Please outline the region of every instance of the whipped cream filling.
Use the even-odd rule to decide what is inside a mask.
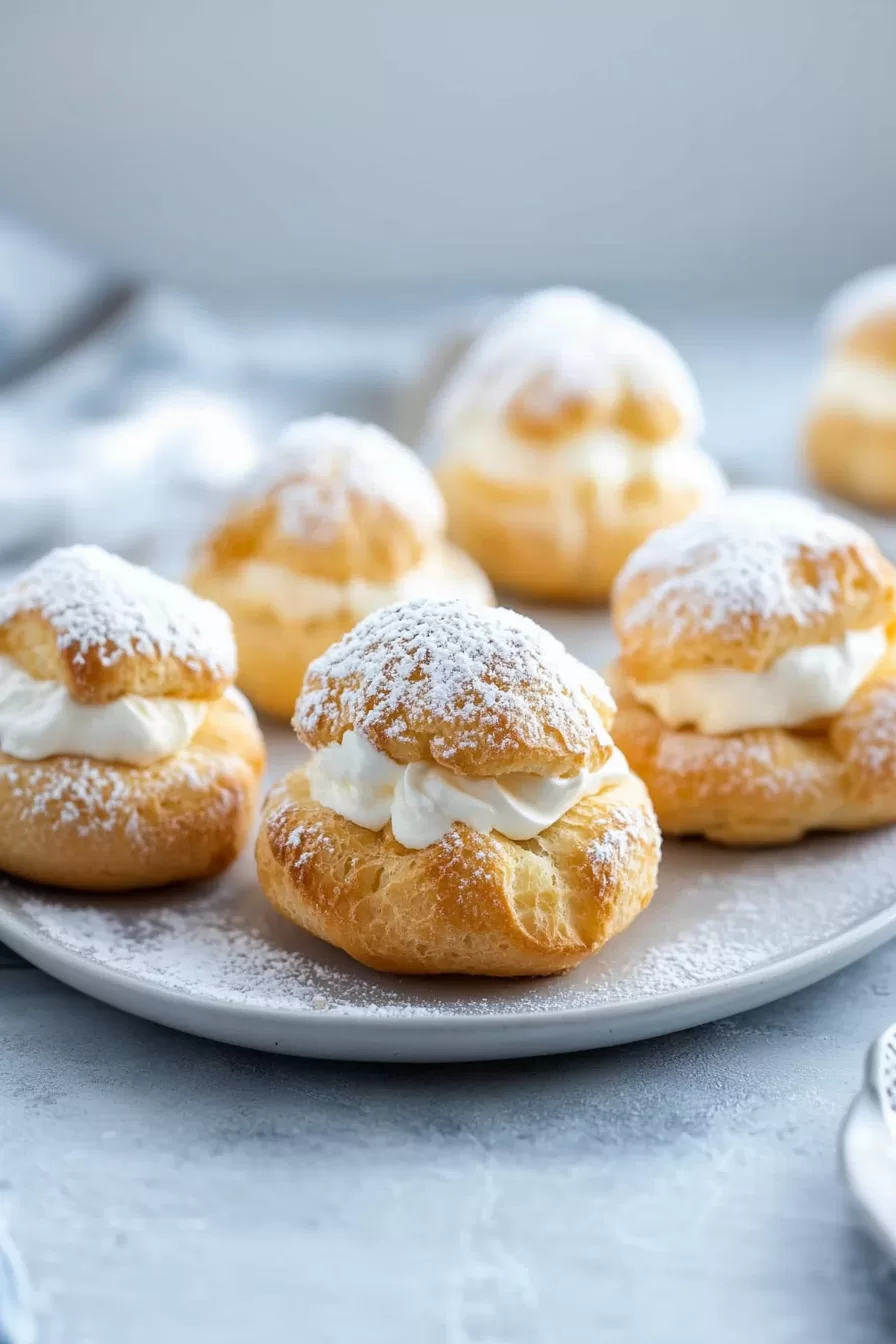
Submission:
[[[161,697],[151,698],[128,694],[102,705],[84,705],[74,699],[65,686],[53,681],[34,679],[9,657],[0,656],[0,750],[21,760],[36,761],[59,755],[83,756],[102,761],[144,766],[175,754],[190,742],[208,713],[208,702]]]
[[[814,394],[815,406],[848,412],[865,419],[896,422],[896,368],[885,363],[863,358],[842,356],[832,358],[822,370]]]
[[[765,727],[796,727],[811,720],[839,713],[882,658],[888,645],[884,628],[878,628],[849,632],[838,644],[809,646],[787,652],[761,674],[725,668],[680,672],[662,683],[630,683],[633,694],[672,728],[691,726],[703,733],[718,735]]]
[[[240,567],[235,579],[241,600],[261,606],[286,620],[306,620],[330,616],[342,610],[359,619],[384,606],[418,597],[442,598],[457,597],[473,603],[488,603],[491,595],[487,581],[471,563],[452,564],[450,559],[438,554],[389,584],[374,584],[360,578],[342,583],[296,573],[281,565],[266,561],[250,560]]]
[[[408,849],[420,849],[439,841],[457,821],[485,833],[495,830],[513,841],[530,840],[545,830],[585,797],[628,775],[628,765],[618,748],[601,770],[543,777],[519,772],[491,778],[466,777],[429,763],[397,764],[351,729],[338,742],[314,753],[307,770],[313,800],[368,830],[381,831],[390,821],[395,839]]]
[[[480,414],[468,416],[452,433],[447,454],[470,465],[480,475],[499,482],[522,483],[542,486],[561,485],[571,477],[592,479],[604,489],[621,491],[638,480],[648,480],[673,488],[698,490],[706,503],[723,495],[726,489],[725,477],[716,463],[692,439],[680,437],[658,445],[645,445],[616,430],[588,431],[569,438],[561,447],[542,447],[519,440],[500,420]]]

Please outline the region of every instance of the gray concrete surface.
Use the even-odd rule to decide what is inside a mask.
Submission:
[[[527,1062],[448,1067],[349,1066],[269,1057],[197,1040],[122,1015],[58,985],[7,954],[0,972],[0,1095],[4,1097],[0,1181],[17,1238],[32,1268],[46,1344],[219,1344],[300,1339],[321,1344],[577,1344],[595,1340],[658,1344],[802,1344],[883,1344],[896,1330],[896,1282],[857,1224],[835,1173],[835,1133],[858,1082],[865,1044],[896,1012],[896,944],[824,984],[763,1010],[670,1038],[616,1050]]]

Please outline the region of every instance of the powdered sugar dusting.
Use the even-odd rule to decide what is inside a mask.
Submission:
[[[507,609],[475,608],[463,602],[420,599],[384,608],[371,615],[312,664],[293,720],[299,732],[309,733],[340,704],[341,714],[361,735],[373,736],[375,728],[385,723],[385,735],[396,743],[410,742],[421,732],[437,733],[440,759],[450,760],[456,753],[510,750],[519,739],[535,743],[547,735],[567,743],[580,743],[583,735],[610,743],[592,698],[609,713],[613,704],[602,678],[570,656],[559,641],[529,619]]]
[[[662,336],[625,311],[583,290],[556,288],[530,294],[496,320],[474,344],[453,375],[433,410],[436,433],[444,432],[457,417],[474,408],[502,412],[519,393],[535,384],[543,388],[547,409],[571,396],[619,399],[626,390],[643,397],[660,396],[674,405],[682,421],[679,433],[697,437],[704,426],[700,401],[692,376],[676,351]]]
[[[599,871],[608,875],[610,883],[620,882],[625,871],[629,869],[639,851],[649,850],[654,844],[661,845],[659,830],[652,812],[615,805],[607,807],[601,835],[589,843],[586,850],[587,860],[593,871]]]
[[[109,667],[127,655],[174,657],[190,668],[209,669],[214,676],[230,678],[235,674],[236,655],[230,619],[218,606],[142,567],[136,566],[95,546],[82,545],[52,550],[0,594],[0,624],[25,611],[39,613],[54,627],[60,648],[75,650],[75,660],[91,651]]]
[[[857,545],[863,548],[874,545],[864,531],[849,521],[796,501],[767,499],[757,492],[752,498],[725,502],[694,514],[684,522],[654,534],[631,555],[616,580],[614,592],[620,600],[628,584],[640,576],[651,575],[652,581],[644,597],[621,611],[616,628],[622,637],[649,626],[667,632],[670,644],[692,631],[737,634],[759,622],[788,617],[802,625],[834,612],[840,590],[832,578],[806,583],[793,573],[801,558],[822,564],[841,547]]]
[[[141,773],[139,768],[123,767],[82,757],[62,757],[19,765],[7,762],[0,764],[0,777],[14,801],[22,825],[39,820],[49,821],[54,831],[88,837],[102,831],[111,832],[123,829],[136,844],[144,844],[140,818],[135,807],[137,787],[142,791],[145,807],[148,801],[147,791],[155,787],[162,801],[172,782],[165,775]],[[216,786],[209,769],[202,770],[184,754],[176,761],[177,784],[201,794],[204,808],[232,813],[236,801],[227,789]],[[168,814],[166,829],[169,833],[179,825],[178,812]],[[158,824],[150,807],[147,814]]]
[[[835,293],[823,310],[820,325],[827,340],[834,341],[845,338],[866,322],[875,318],[888,315],[896,318],[896,265],[869,271],[850,281]]]
[[[416,455],[381,428],[342,417],[327,415],[295,422],[284,431],[275,454],[254,483],[258,494],[276,491],[280,524],[286,534],[309,544],[327,545],[335,539],[349,520],[353,498],[360,497],[379,502],[393,510],[423,534],[438,533],[444,526],[444,503],[430,473]]]
[[[70,898],[10,884],[0,891],[0,933],[18,930],[76,953],[82,960],[123,973],[146,984],[226,1006],[263,1011],[361,1018],[491,1017],[509,1012],[541,1017],[571,1010],[622,1013],[639,1013],[652,1001],[683,992],[708,995],[723,982],[774,966],[860,928],[896,906],[896,831],[886,830],[865,835],[814,837],[792,848],[774,851],[728,851],[697,842],[667,842],[658,891],[651,905],[627,931],[569,974],[543,980],[510,982],[446,978],[420,979],[383,975],[370,971],[294,927],[269,907],[257,890],[249,858],[207,888],[97,900]],[[275,1020],[270,1027],[272,1044],[282,1031]]]

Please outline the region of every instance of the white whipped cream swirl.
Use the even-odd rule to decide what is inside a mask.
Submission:
[[[36,761],[59,755],[83,756],[98,760],[144,766],[173,755],[188,745],[208,713],[208,702],[127,695],[101,705],[84,705],[74,699],[65,686],[53,681],[34,679],[11,658],[0,656],[0,750],[21,760]]]
[[[796,727],[811,720],[839,713],[884,655],[888,644],[885,631],[879,627],[868,630],[850,632],[837,644],[808,646],[787,652],[764,672],[756,673],[724,668],[680,672],[661,683],[631,683],[632,694],[672,728],[692,726],[702,733],[718,735],[765,727]]]
[[[529,840],[549,827],[583,798],[628,775],[628,766],[618,749],[599,771],[580,771],[570,775],[542,777],[518,772],[492,778],[462,776],[430,763],[397,764],[350,729],[339,742],[316,752],[307,769],[313,800],[368,830],[381,831],[390,821],[395,839],[407,849],[420,849],[437,842],[459,821],[483,833],[495,830],[513,841]]]

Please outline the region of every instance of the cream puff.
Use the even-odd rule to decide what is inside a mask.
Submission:
[[[301,742],[314,753],[273,789],[265,803],[256,852],[261,887],[275,907],[300,926],[375,969],[402,973],[519,976],[549,974],[574,966],[627,926],[651,899],[656,883],[660,836],[646,791],[615,748],[609,732],[614,706],[604,682],[533,622],[511,611],[424,599],[394,605],[370,616],[310,666],[292,723]]]
[[[449,509],[450,535],[481,564],[496,585],[536,599],[576,602],[603,601],[627,555],[655,530],[681,519],[724,492],[720,468],[697,446],[703,420],[698,392],[683,361],[665,339],[624,311],[582,291],[559,289],[532,294],[493,322],[461,360],[433,407],[426,439],[439,460],[437,474]]]
[[[818,829],[858,830],[896,821],[896,572],[864,531],[803,501],[757,495],[720,504],[650,538],[628,561],[615,583],[611,612],[621,652],[610,678],[619,706],[614,732],[617,742],[647,786],[664,833],[703,836],[728,845],[786,844]]]
[[[229,620],[223,611],[181,587],[91,545],[53,550],[0,594],[0,869],[22,878],[80,890],[128,890],[211,876],[225,869],[244,848],[250,833],[264,758],[263,745],[251,708],[233,688],[235,648]]]
[[[490,584],[474,562],[444,539],[444,502],[430,473],[415,455],[382,429],[343,418],[324,416],[294,423],[284,434],[278,451],[244,499],[204,545],[189,585],[197,592],[219,603],[232,617],[239,651],[239,684],[259,709],[289,720],[308,664],[372,610],[412,596],[456,596],[484,604],[493,600]]]
[[[829,303],[822,322],[826,348],[822,368],[812,391],[805,441],[806,460],[811,474],[822,488],[874,510],[889,511],[896,509],[896,266],[865,274],[845,287]]]

